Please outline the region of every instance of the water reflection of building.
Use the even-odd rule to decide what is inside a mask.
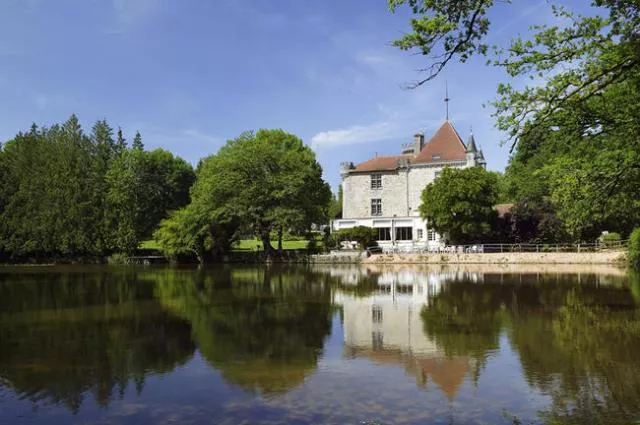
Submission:
[[[452,401],[467,376],[476,376],[476,365],[473,359],[466,357],[447,358],[441,348],[426,335],[420,313],[423,307],[428,305],[430,297],[436,295],[447,281],[457,277],[457,273],[419,273],[408,271],[400,272],[383,272],[377,275],[377,288],[367,296],[355,295],[347,289],[335,292],[334,302],[343,307],[344,350],[346,355],[351,357],[366,358],[376,363],[402,365],[407,373],[415,376],[417,385],[426,389],[431,381]],[[479,276],[468,276],[477,282]]]

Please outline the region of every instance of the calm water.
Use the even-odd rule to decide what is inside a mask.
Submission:
[[[41,268],[0,268],[0,423],[13,424],[362,424],[391,424],[634,423],[640,419],[640,279],[612,270],[596,273],[540,273],[535,269],[519,273],[419,269],[315,268],[216,268],[210,269],[45,267]]]

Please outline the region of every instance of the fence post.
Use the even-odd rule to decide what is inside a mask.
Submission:
[[[577,247],[577,252],[580,253],[580,244],[578,244]]]
[[[501,242],[500,246],[500,250],[502,250],[499,252],[503,253],[503,244]]]

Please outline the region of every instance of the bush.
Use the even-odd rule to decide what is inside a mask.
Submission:
[[[323,239],[323,244],[326,251],[329,251],[338,248],[339,242],[336,234],[330,234],[326,233]]]
[[[614,245],[621,240],[621,238],[620,234],[615,232],[613,232],[602,235],[601,239],[602,243],[606,246],[610,246]]]
[[[309,239],[307,247],[307,252],[309,255],[313,255],[318,253],[318,245],[316,240],[315,237],[311,237],[313,238]]]
[[[128,263],[128,257],[129,256],[124,253],[115,253],[107,257],[107,264],[112,265],[124,265]]]
[[[636,228],[631,234],[628,246],[628,257],[629,265],[636,270],[640,270],[640,228]]]
[[[377,241],[378,233],[377,229],[364,226],[357,226],[349,229],[343,229],[337,232],[337,239],[338,243],[342,241],[354,241],[358,243],[361,249],[365,249],[377,246]]]

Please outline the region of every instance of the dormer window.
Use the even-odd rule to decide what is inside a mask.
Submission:
[[[441,155],[432,155],[432,160],[439,160],[441,159]]]
[[[381,189],[382,187],[382,175],[378,173],[374,174],[371,174],[371,189]]]

